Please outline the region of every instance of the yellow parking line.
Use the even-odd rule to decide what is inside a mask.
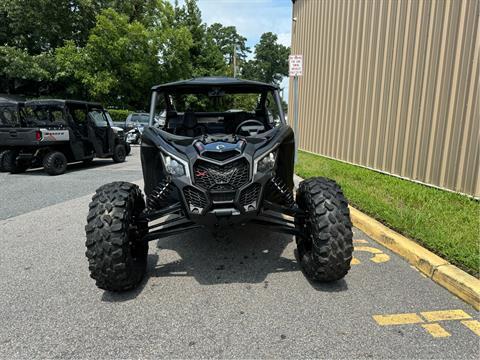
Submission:
[[[373,318],[378,324],[382,326],[393,325],[400,325],[407,324],[422,323],[423,321],[417,314],[413,313],[406,313],[404,314],[381,315],[374,315]]]
[[[480,322],[476,320],[464,320],[460,322],[467,327],[478,336],[480,336]]]
[[[373,247],[363,246],[354,246],[354,250],[357,251],[363,251],[368,252],[374,254],[380,254],[384,253],[382,251],[378,249]]]
[[[452,335],[444,329],[440,324],[434,323],[432,324],[423,324],[421,325],[428,333],[434,337],[448,337]]]
[[[360,260],[356,259],[358,258],[353,257],[351,261],[351,265],[357,265],[361,263]]]
[[[466,313],[462,310],[446,310],[442,311],[420,312],[421,315],[426,321],[431,322],[451,320],[456,320],[471,319],[471,316]]]
[[[376,254],[373,258],[369,259],[373,262],[377,263],[381,263],[386,262],[390,260],[390,256],[386,254]]]
[[[357,243],[361,244],[359,243],[364,244],[368,244],[368,241],[363,239],[357,239],[353,240],[353,243]]]

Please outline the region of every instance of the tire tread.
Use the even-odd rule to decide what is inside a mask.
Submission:
[[[297,237],[297,242],[300,260],[307,276],[313,280],[326,282],[339,280],[349,272],[353,252],[352,231],[352,225],[349,214],[348,203],[339,185],[332,180],[326,178],[318,177],[302,181],[297,192],[297,201],[300,208],[306,212],[310,226],[309,239],[302,239]],[[305,250],[304,241],[311,241],[310,250]]]

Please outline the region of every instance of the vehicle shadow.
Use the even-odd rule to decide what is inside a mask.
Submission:
[[[192,276],[200,285],[211,285],[227,283],[262,283],[270,273],[300,271],[296,260],[287,258],[282,255],[288,244],[294,240],[292,236],[273,233],[257,226],[247,225],[240,228],[232,230],[223,237],[214,237],[208,230],[203,230],[180,237],[171,237],[159,240],[156,245],[161,254],[167,252],[171,260],[161,261],[149,275],[153,277],[175,277]]]
[[[272,273],[301,272],[296,249],[293,258],[284,257],[284,253],[287,246],[294,240],[292,236],[274,233],[254,225],[247,225],[229,232],[225,238],[215,238],[208,230],[202,230],[179,236],[173,236],[150,243],[151,250],[149,256],[146,277],[136,289],[121,294],[105,292],[102,297],[102,301],[117,302],[127,301],[137,297],[147,284],[149,278],[192,277],[199,285],[211,285],[241,283],[254,284],[265,282],[268,275]],[[308,281],[314,290],[325,292],[340,292],[348,289],[346,281],[342,280],[331,283],[320,283]]]
[[[87,163],[80,162],[68,164],[67,169],[65,174],[84,170],[91,169],[99,168],[111,165],[117,164],[110,159],[95,159],[93,162]],[[43,167],[36,167],[30,169],[27,171],[18,175],[45,176],[50,176],[44,171]],[[8,174],[11,175],[16,175],[18,174]]]

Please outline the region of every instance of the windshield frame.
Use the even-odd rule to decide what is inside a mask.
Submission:
[[[209,96],[213,91],[224,94],[222,96],[233,94],[250,94],[248,95],[258,94],[260,98],[259,105],[266,106],[266,100],[268,94],[272,94],[277,109],[281,124],[286,124],[285,115],[283,109],[281,98],[277,89],[266,89],[262,88],[254,89],[249,88],[242,91],[237,88],[230,90],[227,86],[223,87],[200,87],[193,89],[164,89],[160,88],[152,90],[149,118],[149,126],[154,126],[155,115],[157,106],[157,102],[161,97],[165,102],[167,111],[176,111],[176,110],[171,101],[171,95],[178,95],[201,94]],[[249,112],[253,110],[244,110],[243,111]]]

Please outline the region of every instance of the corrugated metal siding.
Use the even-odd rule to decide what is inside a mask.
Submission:
[[[294,3],[293,16],[298,20],[292,24],[292,54],[304,54],[304,76],[299,78],[299,148],[305,150],[448,189],[480,197],[480,84],[480,30],[479,26],[480,0],[298,0]],[[293,81],[291,81],[289,95],[290,112],[289,119],[293,122]]]

